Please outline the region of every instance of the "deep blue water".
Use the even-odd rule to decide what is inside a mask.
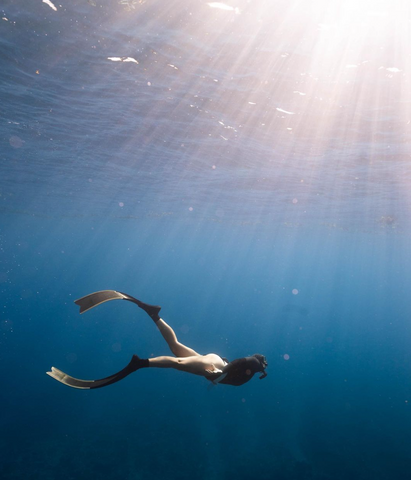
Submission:
[[[56,2],[2,0],[0,7],[0,346],[0,477],[6,479],[153,479],[404,480],[409,478],[411,441],[410,216],[410,7],[403,2],[232,1],[221,4],[203,1],[137,1],[79,0]],[[268,376],[237,388],[221,385],[209,389],[207,380],[172,370],[145,369],[110,387],[89,392],[67,388],[44,374],[52,365],[78,378],[102,378],[123,368],[135,352],[143,358],[170,353],[151,319],[129,302],[109,302],[80,316],[73,300],[101,289],[115,289],[162,306],[162,317],[173,326],[180,340],[201,353],[214,352],[232,359],[260,352],[269,359]]]

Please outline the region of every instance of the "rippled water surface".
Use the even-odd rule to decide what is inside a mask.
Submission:
[[[407,226],[409,171],[410,104],[408,7],[401,1],[390,7],[382,1],[365,3],[256,1],[231,4],[181,1],[67,2],[61,5],[38,1],[23,6],[19,1],[3,1],[1,29],[2,72],[2,202],[1,211],[56,215],[69,214],[128,216],[145,216],[151,213],[212,219],[226,218],[240,222],[327,223],[347,227]]]

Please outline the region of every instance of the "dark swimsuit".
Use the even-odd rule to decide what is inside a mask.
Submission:
[[[251,380],[254,374],[263,370],[261,364],[256,357],[245,357],[234,360],[226,365],[223,369],[222,373],[217,375],[208,375],[206,378],[215,384],[224,384],[236,386],[240,386]]]

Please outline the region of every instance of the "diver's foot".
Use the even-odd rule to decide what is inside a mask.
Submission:
[[[138,300],[137,300],[136,304],[142,309],[152,318],[154,322],[157,322],[160,318],[159,313],[161,309],[161,307],[147,304]]]
[[[137,356],[138,355],[133,355],[132,359],[129,364],[128,366],[130,370],[130,372],[133,372],[139,369],[144,368],[148,368],[149,366],[149,360],[147,359],[142,359]]]

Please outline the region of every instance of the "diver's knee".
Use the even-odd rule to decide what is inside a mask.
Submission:
[[[171,347],[172,353],[177,357],[181,356],[181,350],[182,346],[177,340]]]

